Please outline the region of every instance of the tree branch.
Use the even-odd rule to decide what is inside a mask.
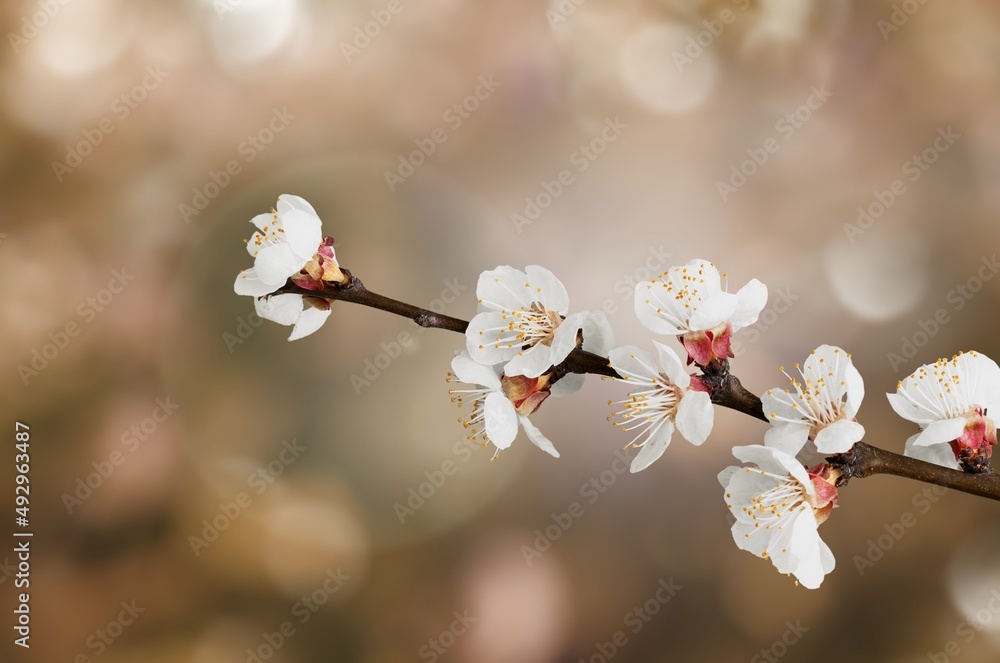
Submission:
[[[470,322],[465,320],[441,314],[393,299],[368,290],[360,280],[345,269],[341,268],[348,277],[348,283],[342,286],[332,286],[320,291],[309,290],[301,287],[290,280],[274,294],[294,294],[325,299],[332,302],[341,301],[363,305],[410,319],[422,327],[442,329],[464,334]],[[576,348],[559,367],[565,372],[584,374],[595,374],[611,377],[620,377],[611,367],[607,358]]]
[[[949,488],[986,498],[1000,501],[1000,475],[993,472],[972,473],[946,468],[859,442],[849,452],[827,458],[829,463],[843,472],[839,485],[845,485],[852,478],[864,478],[879,474],[889,474]],[[306,290],[290,281],[275,294],[293,294],[358,304],[408,318],[424,328],[436,328],[464,334],[470,322],[392,299],[368,290],[359,279],[344,269],[349,281],[341,286],[331,286],[319,291]],[[768,421],[759,397],[743,387],[739,379],[729,373],[728,361],[711,363],[703,369],[702,381],[708,386],[714,404],[741,412],[764,422]],[[577,348],[573,350],[556,371],[619,377],[606,358]]]

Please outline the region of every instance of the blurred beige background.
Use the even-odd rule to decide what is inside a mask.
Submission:
[[[1000,358],[997,336],[1000,140],[1000,10],[986,0],[869,2],[795,0],[299,1],[10,0],[0,8],[5,43],[0,48],[0,247],[3,425],[26,421],[32,430],[32,649],[12,646],[13,576],[1,570],[3,660],[201,663],[463,661],[482,663],[607,661],[996,661],[1000,655],[1000,617],[986,609],[1000,582],[1000,511],[991,503],[883,476],[852,483],[822,531],[839,564],[819,591],[806,591],[733,545],[716,473],[731,462],[730,447],[762,440],[763,425],[721,410],[710,442],[697,450],[678,437],[662,460],[638,476],[609,473],[622,442],[603,418],[617,386],[593,379],[572,399],[550,399],[534,418],[563,454],[555,461],[521,438],[497,460],[465,444],[443,379],[460,337],[340,303],[320,333],[291,345],[278,325],[251,326],[252,303],[231,292],[254,216],[287,192],[310,199],[338,244],[338,257],[375,291],[466,318],[473,315],[477,274],[499,264],[544,264],[567,284],[574,309],[605,309],[621,344],[649,344],[630,307],[633,282],[695,257],[712,258],[738,287],[754,276],[769,284],[772,299],[759,324],[739,335],[735,372],[756,392],[783,383],[776,367],[799,361],[820,342],[851,350],[869,391],[860,415],[872,443],[899,451],[912,428],[894,416],[882,394],[922,363],[969,348]],[[522,551],[576,501],[584,513],[529,566]],[[897,541],[888,534],[907,512],[917,520]],[[13,478],[12,450],[0,466],[5,487]]]

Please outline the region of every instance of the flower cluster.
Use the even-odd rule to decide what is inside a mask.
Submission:
[[[790,376],[781,368],[793,388],[768,390],[761,399],[764,413],[772,425],[764,437],[764,445],[737,446],[733,450],[734,456],[752,467],[729,467],[718,476],[725,490],[727,503],[736,519],[731,530],[737,546],[771,561],[780,572],[792,575],[805,587],[815,590],[835,565],[833,554],[819,535],[818,528],[829,516],[837,501],[836,481],[841,474],[822,460],[824,456],[846,453],[864,436],[864,429],[855,419],[864,396],[864,384],[848,353],[837,346],[823,345],[812,351],[803,364],[794,364],[799,377]]]
[[[467,390],[451,390],[452,398],[460,407],[472,403],[472,414],[459,422],[471,430],[470,438],[494,444],[497,454],[510,446],[516,436],[519,422],[533,444],[556,457],[560,456],[553,445],[530,421],[529,417],[549,395],[566,396],[582,388],[584,376],[567,372],[561,365],[577,348],[601,355],[607,354],[614,342],[610,326],[602,313],[569,313],[569,296],[563,284],[548,269],[530,264],[524,272],[506,265],[481,273],[477,285],[479,312],[470,322],[466,334],[466,350],[453,359],[449,381],[466,383],[474,387]]]
[[[339,267],[333,247],[334,238],[322,235],[322,223],[314,208],[301,197],[286,194],[278,197],[277,206],[268,213],[255,216],[251,221],[258,229],[247,242],[247,250],[254,259],[254,267],[239,272],[234,285],[235,294],[254,297],[256,312],[261,318],[293,327],[289,340],[296,340],[308,336],[322,327],[330,313],[330,301],[319,297],[306,297],[292,293],[274,294],[291,279],[298,286],[315,291],[323,290],[327,284],[345,284],[348,279]]]
[[[737,517],[732,531],[738,547],[770,559],[781,572],[792,574],[806,587],[816,588],[834,565],[831,551],[818,536],[818,525],[825,521],[836,500],[835,480],[839,473],[823,462],[808,470],[804,465],[824,456],[849,453],[866,431],[855,419],[864,396],[864,384],[848,353],[837,347],[824,345],[814,350],[798,370],[800,378],[789,377],[793,390],[771,389],[762,397],[762,407],[772,426],[765,436],[763,447],[736,447],[733,454],[755,468],[729,468],[718,477],[725,488],[727,501]],[[898,384],[897,392],[886,395],[897,414],[920,425],[921,430],[906,442],[905,455],[947,467],[972,472],[986,472],[996,436],[996,422],[989,413],[1000,409],[1000,366],[984,355],[970,351],[923,366]]]
[[[694,363],[698,368],[728,366],[728,359],[732,357],[731,338],[733,332],[754,323],[767,302],[767,288],[755,278],[735,294],[728,293],[722,286],[723,277],[713,263],[698,259],[683,265],[670,268],[656,279],[637,283],[634,293],[635,310],[639,320],[654,333],[676,336],[687,353],[687,365]],[[607,403],[617,408],[608,419],[618,428],[627,432],[635,431],[635,435],[626,446],[640,449],[631,465],[631,473],[642,471],[663,455],[676,428],[691,444],[702,445],[711,433],[714,417],[709,386],[701,377],[688,374],[676,351],[654,340],[658,362],[646,351],[631,346],[614,349],[609,354],[609,362],[619,377],[613,377],[633,387],[624,400]]]

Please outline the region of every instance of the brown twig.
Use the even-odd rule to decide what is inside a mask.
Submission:
[[[943,467],[859,442],[849,452],[828,458],[829,463],[842,471],[840,484],[844,485],[852,478],[864,478],[879,474],[889,474],[949,488],[986,498],[1000,501],[1000,475],[992,472],[968,473]],[[343,269],[349,280],[344,286],[329,286],[321,291],[306,290],[290,281],[277,293],[288,293],[359,304],[411,319],[421,327],[442,329],[464,334],[470,322],[398,301],[368,290],[358,278]],[[702,380],[709,386],[713,403],[748,415],[762,421],[768,421],[759,397],[743,387],[739,379],[729,373],[729,365],[726,361],[713,363],[703,368]],[[619,378],[607,358],[576,348],[556,370],[563,373],[595,374]]]
[[[326,299],[330,301],[343,301],[370,307],[410,319],[422,327],[442,329],[464,334],[469,324],[468,321],[441,314],[393,299],[368,290],[361,281],[345,269],[341,269],[348,277],[348,283],[342,286],[329,286],[321,291],[314,291],[303,288],[290,281],[275,294],[295,294]],[[596,374],[611,377],[618,377],[606,358],[577,348],[567,358],[560,367],[564,372],[584,374]]]

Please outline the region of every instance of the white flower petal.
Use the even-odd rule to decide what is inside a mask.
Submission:
[[[779,425],[784,420],[798,421],[804,420],[802,403],[797,395],[776,387],[765,392],[761,397],[763,411],[773,425]]]
[[[295,294],[280,294],[271,296],[266,299],[255,299],[255,309],[258,316],[264,319],[288,326],[294,325],[303,313],[303,296]]]
[[[284,239],[296,257],[302,261],[296,271],[304,266],[315,254],[322,243],[322,224],[319,218],[314,213],[293,209],[282,215],[282,222],[284,230]]]
[[[688,330],[676,326],[667,320],[662,314],[658,313],[658,308],[662,308],[657,303],[651,290],[662,286],[645,280],[636,285],[634,293],[634,310],[639,321],[648,329],[656,334],[671,335],[676,336],[684,333]]]
[[[590,314],[585,312],[568,315],[559,325],[554,332],[551,347],[551,365],[560,364],[576,347],[578,333],[584,326]]]
[[[752,279],[736,293],[738,303],[736,309],[730,318],[734,331],[741,329],[756,323],[760,313],[766,305],[768,298],[767,287],[757,279]]]
[[[459,381],[472,385],[478,385],[494,391],[501,389],[501,381],[494,366],[481,364],[472,359],[466,351],[454,357],[450,367]]]
[[[249,221],[261,231],[264,231],[265,226],[273,226],[275,222],[274,214],[270,213],[271,212],[256,215]]]
[[[484,404],[485,432],[490,441],[500,450],[507,449],[516,437],[518,426],[518,417],[513,404],[502,392],[496,391],[487,395]]]
[[[477,298],[481,301],[481,305],[491,310],[517,310],[530,308],[533,299],[527,295],[524,285],[527,281],[527,274],[509,266],[499,266],[495,269],[482,272],[477,283]]]
[[[932,422],[918,434],[913,441],[913,446],[928,446],[943,443],[949,443],[959,438],[963,433],[967,422],[963,417],[955,418]]]
[[[472,359],[479,363],[491,365],[504,362],[516,355],[520,351],[518,347],[509,348],[505,346],[496,347],[498,333],[496,329],[505,327],[507,323],[500,312],[490,311],[483,313],[479,313],[471,320],[466,332],[466,339],[467,349]]]
[[[312,205],[303,198],[289,194],[282,194],[278,197],[276,209],[279,214],[284,214],[289,211],[294,210],[304,211],[318,217],[318,215]]]
[[[960,363],[964,363],[969,374],[968,387],[968,397],[971,404],[985,409],[989,412],[997,413],[1000,409],[1000,368],[992,359],[981,353],[970,353],[965,353],[959,357]]]
[[[901,417],[912,422],[924,425],[936,420],[938,417],[937,413],[922,405],[915,404],[900,392],[906,389],[905,383],[898,393],[886,393],[887,397],[893,410]]]
[[[569,373],[561,378],[551,386],[550,391],[551,395],[555,397],[563,397],[571,395],[575,393],[581,389],[585,382],[585,376],[581,374]]]
[[[799,454],[808,441],[810,429],[809,425],[805,423],[777,423],[765,433],[764,442],[766,446],[778,449],[793,457]]]
[[[702,259],[693,259],[681,268],[673,268],[669,271],[687,269],[686,274],[690,275],[695,274],[699,275],[695,285],[705,296],[710,296],[721,291],[721,276],[716,266],[709,261]]]
[[[544,304],[545,308],[561,315],[566,315],[569,309],[569,297],[565,286],[546,268],[535,265],[528,265],[525,270],[527,281],[530,285],[529,289],[533,297]]]
[[[824,344],[816,348],[806,359],[803,363],[803,375],[807,381],[807,385],[811,383],[815,389],[818,384],[825,384],[825,390],[830,396],[832,401],[839,401],[842,397],[846,390],[846,385],[840,384],[844,381],[843,373],[849,359],[844,351],[838,347]]]
[[[520,420],[521,424],[529,438],[537,447],[556,458],[560,457],[559,453],[555,448],[551,441],[543,435],[539,429],[533,425],[527,417],[521,415]]]
[[[720,291],[703,300],[698,307],[690,317],[689,326],[692,331],[699,331],[710,330],[731,319],[737,308],[739,302],[736,295]]]
[[[654,340],[653,343],[657,350],[659,359],[659,363],[664,373],[673,384],[686,389],[690,384],[690,377],[676,352],[671,348]]]
[[[777,532],[771,531],[768,537],[770,561],[779,572],[785,574],[795,574],[802,562],[803,545],[809,545],[809,528],[811,523],[813,537],[817,541],[815,516],[808,506],[800,505],[785,516],[781,522],[781,529]],[[816,555],[818,563],[818,547],[814,545]]]
[[[688,391],[682,398],[679,404],[676,419],[676,426],[680,433],[690,442],[695,445],[701,445],[706,441],[713,427],[714,419],[714,411],[709,394],[702,392]]]
[[[279,284],[266,283],[259,278],[257,271],[253,268],[248,268],[237,275],[234,285],[234,292],[239,295],[257,297],[273,293],[273,292],[285,284],[283,279]]]
[[[263,236],[258,232],[254,232],[249,240],[246,242],[245,247],[250,256],[255,258],[261,247],[258,243],[258,241],[263,242]],[[258,215],[261,216],[268,216],[266,215]],[[269,215],[268,218],[272,218]]]
[[[589,352],[603,356],[607,355],[614,345],[614,334],[609,322],[603,312],[591,312],[586,314],[583,328],[584,341],[583,349]]]
[[[738,522],[755,526],[757,522],[752,502],[775,486],[773,477],[763,475],[754,468],[739,467],[737,472],[732,475],[729,483],[726,487],[726,501],[734,507],[731,512]],[[744,506],[750,507],[744,511]]]
[[[818,432],[814,441],[817,451],[823,454],[834,454],[845,453],[851,449],[855,443],[861,440],[865,433],[864,427],[855,421],[841,419],[825,427]]]
[[[309,259],[303,259],[296,255],[287,243],[278,243],[263,247],[257,256],[254,267],[259,278],[266,283],[277,284],[277,288],[284,284],[288,278],[298,273]]]
[[[632,376],[632,380],[636,375],[649,382],[657,377],[656,364],[651,354],[635,346],[625,346],[613,349],[609,353],[609,361],[616,372],[625,377]]]
[[[298,340],[311,334],[321,328],[331,313],[331,309],[322,309],[314,306],[306,305],[294,326],[288,341]]]
[[[949,444],[945,443],[926,446],[918,446],[913,443],[919,435],[918,433],[907,440],[904,449],[904,455],[910,457],[951,469],[960,469],[959,463],[952,449]]]
[[[794,456],[774,447],[769,447],[761,445],[747,445],[734,447],[732,453],[738,459],[746,463],[752,463],[764,471],[779,475],[789,474],[803,485],[806,491],[810,495],[814,494],[815,490],[806,470]]]
[[[783,516],[780,521],[780,526],[773,525],[771,530],[761,527],[758,522],[752,519],[746,520],[739,518],[732,528],[733,537],[739,548],[761,558],[766,551],[772,564],[783,573],[790,573],[797,563],[797,559],[792,555],[790,551],[794,520],[802,509],[797,509]],[[733,514],[737,515],[742,512],[742,508],[737,509],[734,503]]]
[[[801,585],[809,589],[815,589],[819,587],[825,577],[824,570],[824,561],[820,546],[821,540],[818,533],[818,527],[814,513],[811,508],[804,508],[794,520],[792,526],[793,530],[789,549],[798,562],[790,572],[798,579]],[[789,572],[785,570],[778,568],[783,572]]]
[[[513,356],[504,367],[504,374],[509,377],[521,375],[531,378],[539,377],[554,365],[552,348],[539,343]]]
[[[836,566],[835,557],[827,544],[820,538],[819,540],[820,554],[823,574],[826,575],[832,572]]]
[[[645,469],[662,456],[669,444],[675,427],[668,419],[664,419],[658,424],[659,426],[645,442],[631,463],[630,472],[637,473]]]
[[[859,410],[865,395],[864,381],[860,373],[854,366],[852,361],[848,359],[849,363],[845,370],[846,391],[847,395],[846,408],[845,412],[848,417],[852,418],[856,416]]]
[[[734,475],[742,470],[742,468],[735,466],[729,466],[721,471],[718,475],[717,478],[719,482],[723,487],[728,489]]]

